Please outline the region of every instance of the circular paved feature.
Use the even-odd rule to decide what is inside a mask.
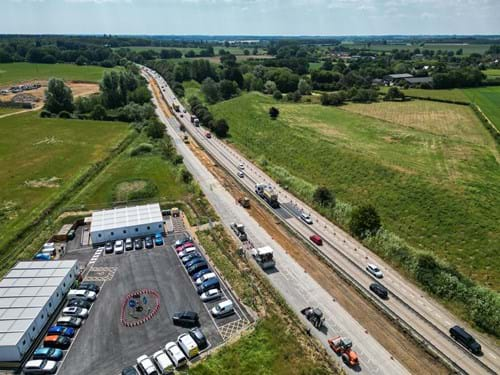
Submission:
[[[127,327],[132,327],[144,324],[146,322],[156,315],[160,307],[160,297],[157,291],[150,289],[141,289],[129,293],[125,298],[122,305],[121,316],[121,323]]]

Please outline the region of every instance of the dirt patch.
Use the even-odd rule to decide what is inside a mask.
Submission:
[[[57,177],[52,177],[48,178],[43,178],[36,180],[28,180],[23,183],[28,187],[33,188],[56,188],[60,187],[60,182],[61,184],[62,179]]]
[[[131,194],[137,192],[139,192],[145,189],[147,185],[147,181],[141,180],[135,180],[137,181],[123,182],[117,185],[116,190],[116,195],[118,200],[126,200],[127,197]]]

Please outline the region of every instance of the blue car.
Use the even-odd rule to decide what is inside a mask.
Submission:
[[[75,333],[75,329],[70,327],[57,326],[53,326],[51,327],[50,327],[47,333],[49,335],[56,335],[60,336],[73,337]]]
[[[62,349],[41,347],[35,350],[33,355],[33,359],[38,360],[43,360],[45,359],[55,361],[59,361],[63,358],[63,353]]]
[[[209,268],[206,268],[194,274],[192,277],[193,280],[196,280],[205,274],[208,273],[212,272],[213,271]]]
[[[156,246],[160,246],[163,245],[164,241],[163,243],[163,238],[161,233],[157,233],[155,236],[155,244]]]
[[[35,255],[34,260],[42,260],[47,261],[51,260],[51,256],[47,254],[39,253]]]

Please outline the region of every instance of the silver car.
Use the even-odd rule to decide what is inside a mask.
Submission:
[[[378,278],[382,278],[383,277],[383,273],[382,272],[377,265],[373,264],[368,264],[366,268],[367,271],[374,276]]]
[[[88,317],[88,311],[87,309],[73,306],[71,307],[67,307],[63,309],[62,314],[65,316],[70,316],[85,319]]]
[[[202,293],[200,297],[203,302],[207,302],[216,300],[222,297],[222,294],[220,290],[218,289],[211,289],[207,291],[203,293]]]

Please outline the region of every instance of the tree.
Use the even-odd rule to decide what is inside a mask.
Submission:
[[[90,117],[94,120],[105,120],[107,116],[106,110],[102,105],[98,104],[94,107],[94,108],[90,114]]]
[[[220,119],[214,122],[213,130],[217,137],[222,138],[228,137],[227,136],[227,134],[229,130],[229,127],[226,120],[224,119]]]
[[[298,85],[298,91],[299,91],[301,95],[310,95],[311,93],[312,88],[310,84],[307,80],[303,79],[300,79]]]
[[[358,208],[353,211],[351,219],[349,226],[352,233],[359,237],[363,238],[371,234],[374,234],[380,229],[381,225],[380,217],[374,207],[370,205],[366,205]]]
[[[272,81],[269,80],[265,82],[264,87],[264,91],[266,94],[270,94],[274,93],[277,89],[276,83]]]
[[[328,60],[325,60],[322,66],[322,69],[327,71],[331,71],[333,68],[333,64],[331,59],[326,59]]]
[[[271,107],[269,110],[269,114],[272,120],[276,119],[279,115],[279,109],[275,107]]]
[[[229,99],[238,94],[238,85],[236,82],[228,80],[222,80],[219,84],[219,90],[221,97],[225,100]]]
[[[158,121],[157,120],[154,120],[150,121],[146,128],[146,132],[149,137],[151,138],[158,139],[163,138],[164,134],[165,127]]]
[[[48,87],[45,93],[46,97],[45,107],[43,108],[50,112],[56,114],[62,111],[66,111],[72,113],[74,109],[73,98],[72,92],[70,88],[64,84],[63,80],[53,78],[48,81]]]
[[[135,91],[130,91],[128,94],[128,102],[134,102],[141,105],[147,103],[151,102],[151,94],[147,87],[145,86],[141,86],[134,90]]]
[[[276,90],[273,94],[273,98],[276,100],[281,100],[283,97],[282,93],[278,90]]]
[[[103,105],[107,108],[112,109],[117,108],[125,104],[126,100],[126,91],[124,94],[122,91],[122,86],[120,83],[120,74],[114,71],[105,73],[101,82],[100,83],[100,87]]]
[[[391,87],[390,87],[386,95],[385,94],[384,100],[388,100],[386,101],[400,99],[403,101],[405,100],[405,94],[398,89],[397,87],[393,86]]]
[[[87,58],[85,56],[81,55],[76,59],[75,64],[80,66],[87,65],[89,62]]]
[[[333,194],[328,188],[324,186],[319,186],[315,191],[313,195],[313,200],[321,206],[323,207],[327,207],[327,206],[331,207],[335,206],[335,198]]]
[[[250,51],[248,49],[244,49],[243,53],[244,53],[245,56],[249,56],[250,55]]]
[[[202,82],[201,89],[202,93],[204,94],[206,99],[209,104],[213,104],[217,103],[220,99],[220,96],[219,89],[217,84],[212,78],[208,77]]]

